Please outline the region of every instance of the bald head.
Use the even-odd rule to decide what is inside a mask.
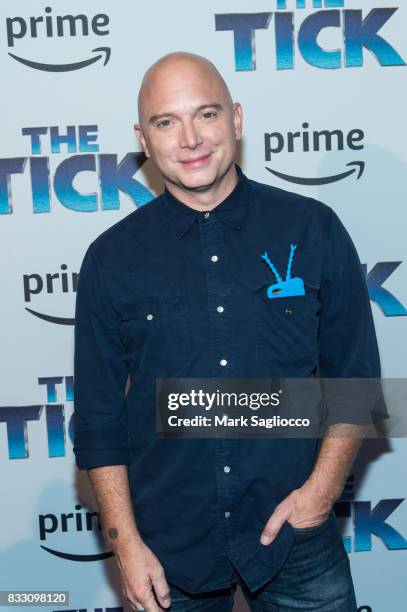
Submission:
[[[151,159],[160,172],[168,189],[195,206],[196,198],[200,198],[198,205],[202,205],[202,197],[212,204],[228,191],[237,179],[234,163],[237,140],[241,138],[242,115],[241,105],[237,102],[233,103],[229,90],[215,66],[208,60],[192,53],[176,52],[162,57],[149,68],[143,78],[138,98],[139,122],[134,125],[135,132],[146,156]]]
[[[176,88],[182,89],[182,85],[197,79],[207,82],[209,81],[223,99],[225,105],[232,107],[233,103],[229,90],[222,76],[212,62],[205,58],[196,54],[185,52],[173,52],[162,57],[148,68],[143,77],[138,96],[138,106],[139,120],[142,125],[145,121],[152,101],[156,95],[157,91]]]

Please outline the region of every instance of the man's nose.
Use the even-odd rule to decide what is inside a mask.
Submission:
[[[193,149],[202,143],[202,138],[197,127],[193,121],[184,121],[181,128],[180,141],[180,146],[184,148],[188,148]]]

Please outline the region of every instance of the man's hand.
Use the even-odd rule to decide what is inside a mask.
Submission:
[[[146,612],[158,612],[170,606],[170,591],[165,578],[165,572],[159,560],[151,550],[143,541],[137,527],[131,501],[127,465],[115,465],[98,467],[88,470],[89,476],[102,517],[103,533],[115,556],[121,575],[123,592],[134,610],[146,610]]]
[[[338,423],[329,427],[322,442],[314,469],[307,481],[299,488],[291,492],[275,509],[265,526],[260,539],[261,544],[268,545],[273,541],[286,521],[296,528],[304,528],[316,526],[327,519],[334,503],[341,493],[348,473],[365,434],[367,426],[344,423]]]
[[[150,548],[146,546],[143,542],[139,542],[134,547],[132,552],[124,555],[116,554],[117,562],[120,569],[123,593],[130,603],[134,610],[139,610],[144,609],[148,612],[160,612],[163,608],[167,608],[171,605],[169,587],[165,578],[165,574],[161,564]]]
[[[306,481],[303,486],[293,491],[277,506],[267,522],[261,536],[260,540],[261,544],[268,545],[275,539],[283,525],[287,521],[294,527],[301,528],[313,527],[325,521],[328,517],[334,501],[326,495],[313,483]]]

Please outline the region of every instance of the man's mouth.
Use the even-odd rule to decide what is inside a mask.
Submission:
[[[197,168],[203,166],[208,162],[211,155],[211,153],[208,153],[208,154],[193,158],[189,158],[185,160],[181,160],[181,164],[182,163],[184,167],[191,168]]]

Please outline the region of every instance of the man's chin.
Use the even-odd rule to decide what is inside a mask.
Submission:
[[[185,188],[186,189],[190,191],[197,192],[205,192],[211,189],[215,183],[215,180],[210,183],[207,183],[194,186],[190,186],[186,185]]]
[[[212,174],[207,173],[206,177],[204,173],[200,176],[197,175],[193,177],[191,176],[180,176],[178,181],[176,180],[171,182],[188,191],[197,192],[204,192],[210,190],[216,182],[217,177]]]

